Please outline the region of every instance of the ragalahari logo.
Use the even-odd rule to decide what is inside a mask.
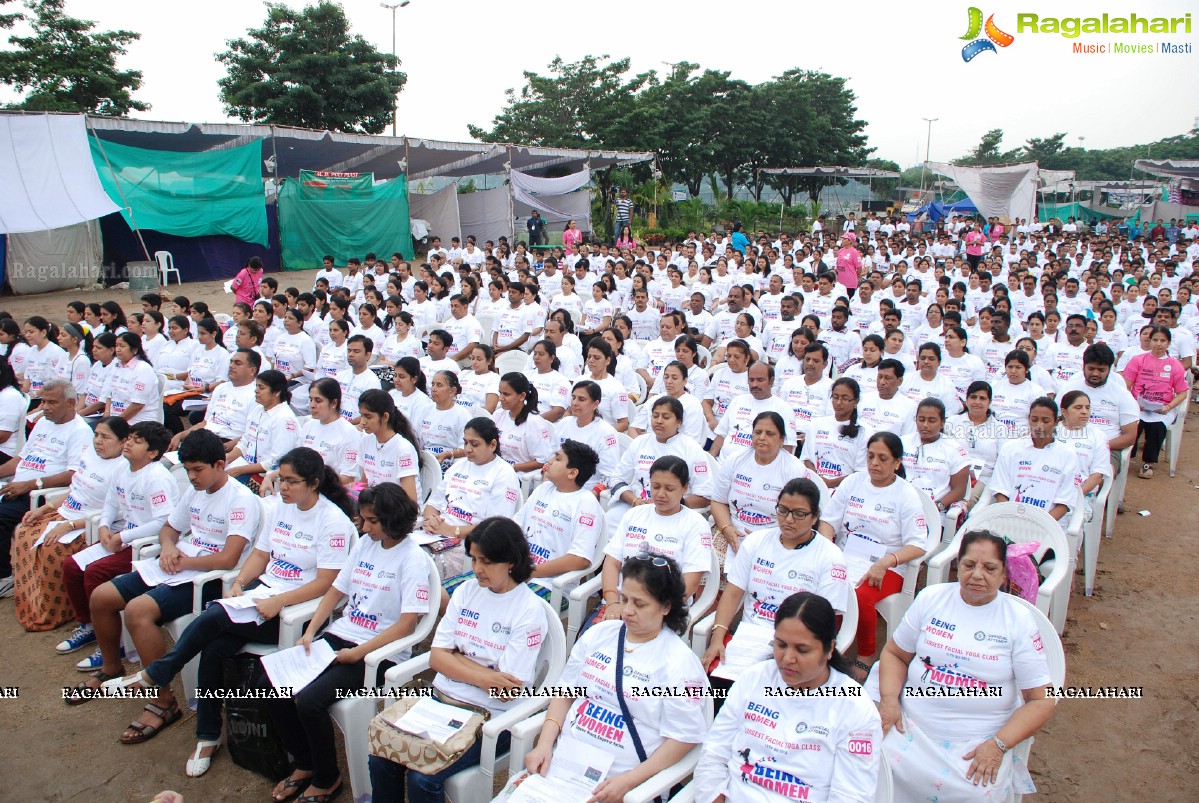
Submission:
[[[1000,47],[1006,47],[1012,44],[1014,37],[998,28],[994,22],[994,15],[987,17],[984,25],[982,11],[976,7],[969,7],[968,12],[968,30],[960,39],[969,41],[962,49],[962,57],[965,62],[970,62],[979,54],[985,52],[997,52],[996,45]],[[985,33],[985,37],[980,37],[980,33]]]

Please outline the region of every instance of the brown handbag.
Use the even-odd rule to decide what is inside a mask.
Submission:
[[[432,695],[441,702],[471,712],[464,726],[444,744],[402,730],[394,724],[422,698],[417,696],[406,697],[389,706],[371,720],[368,731],[371,755],[402,765],[411,770],[428,775],[436,774],[457,762],[480,738],[483,725],[492,715],[485,709],[450,697],[436,690]]]

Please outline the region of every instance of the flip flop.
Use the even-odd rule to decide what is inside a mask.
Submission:
[[[338,786],[332,791],[327,793],[302,796],[298,799],[298,803],[330,803],[342,793],[346,784],[339,781]]]
[[[155,726],[137,721],[130,723],[126,730],[133,731],[135,735],[127,737],[124,732],[118,739],[123,744],[137,744],[147,741],[155,736],[162,730],[179,720],[182,714],[177,700],[173,700],[170,706],[165,709],[153,703],[146,704],[143,710],[157,716],[161,721],[161,725]]]
[[[309,787],[312,775],[303,778],[293,779],[290,776],[279,782],[283,785],[283,790],[284,796],[280,797],[272,789],[271,799],[277,803],[286,803],[298,797],[308,785]],[[279,784],[275,786],[278,788]]]

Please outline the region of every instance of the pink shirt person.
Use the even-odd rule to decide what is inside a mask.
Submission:
[[[251,266],[247,265],[236,276],[230,285],[234,292],[236,301],[243,302],[252,306],[258,298],[258,288],[264,273],[260,264],[256,270],[252,270]]]
[[[860,273],[862,265],[861,254],[854,245],[857,236],[849,232],[843,238],[843,246],[836,252],[836,269],[838,282],[847,289],[853,290],[858,286]]]

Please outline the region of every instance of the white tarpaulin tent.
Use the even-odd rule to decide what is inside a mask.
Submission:
[[[1035,206],[1038,181],[1038,166],[1036,162],[1002,166],[969,167],[943,163],[927,162],[930,171],[954,180],[985,217],[1016,218],[1035,219]]]
[[[506,186],[492,189],[456,195],[461,219],[461,230],[464,236],[474,235],[480,243],[489,239],[495,241],[501,236],[511,237],[514,231],[518,237],[525,231],[525,221],[535,207],[541,212],[548,231],[562,231],[568,220],[576,220],[579,231],[588,231],[591,227],[591,191],[585,188],[565,195],[549,197],[557,209],[550,210],[535,197],[533,206],[516,200],[510,205],[509,191]]]
[[[14,294],[19,295],[41,293],[93,285],[100,275],[103,248],[99,221],[92,220],[50,230],[7,235],[6,279]]]
[[[451,236],[462,238],[462,231],[456,181],[437,192],[429,194],[409,193],[410,218],[426,220],[430,235],[441,237],[444,245],[448,247]]]
[[[36,232],[56,229],[96,219],[120,210],[103,189],[92,159],[84,117],[80,115],[43,115],[0,115],[0,233]]]

